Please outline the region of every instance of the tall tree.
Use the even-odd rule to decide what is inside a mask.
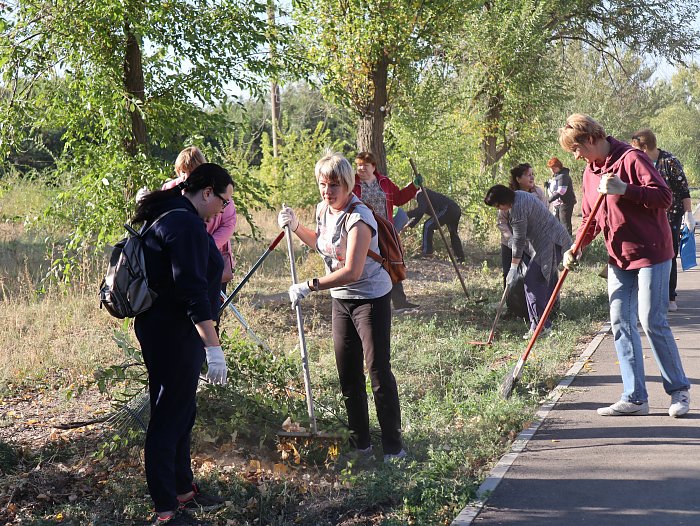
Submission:
[[[470,7],[470,2],[456,2],[449,0],[295,0],[293,13],[303,36],[309,58],[314,66],[314,73],[323,83],[325,93],[331,95],[336,102],[354,111],[357,116],[357,149],[374,152],[378,160],[378,168],[386,174],[386,159],[384,139],[385,121],[390,114],[394,98],[419,72],[420,62],[435,53],[442,35],[448,33],[464,11]]]
[[[528,128],[543,126],[538,118],[566,92],[565,65],[559,60],[568,45],[580,45],[598,52],[605,60],[609,68],[624,68],[624,49],[631,49],[638,53],[660,57],[677,62],[700,47],[698,31],[691,25],[700,4],[697,0],[680,0],[671,4],[659,1],[641,2],[630,0],[613,0],[606,2],[589,0],[488,0],[482,10],[472,12],[461,32],[455,40],[460,71],[465,79],[463,86],[471,110],[479,115],[482,139],[482,169],[496,173],[496,163],[515,145],[519,136]]]
[[[4,5],[3,38],[0,47],[0,74],[5,96],[1,101],[4,147],[30,122],[33,127],[49,117],[65,121],[67,146],[76,140],[86,139],[100,143],[113,139],[132,155],[147,149],[149,142],[166,143],[181,126],[194,125],[193,101],[204,107],[226,98],[228,83],[235,83],[239,88],[256,89],[259,85],[257,73],[269,69],[261,48],[268,38],[264,3],[239,0],[220,0],[149,2],[141,0],[89,0],[77,2],[60,0],[48,3],[41,0],[18,0]],[[65,89],[57,92],[35,90],[38,82],[57,78],[63,80]]]

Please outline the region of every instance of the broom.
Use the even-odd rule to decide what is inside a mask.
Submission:
[[[570,270],[565,267],[561,274],[543,313],[531,337],[527,347],[512,370],[507,375],[503,380],[500,387],[499,392],[504,399],[508,399],[512,394],[513,389],[522,376],[523,368],[526,361],[555,303],[561,288]],[[573,248],[573,253],[576,254],[580,250],[583,240],[589,232],[591,225],[591,219],[595,217],[606,195],[607,194],[600,194],[593,208],[583,229],[580,233]]]

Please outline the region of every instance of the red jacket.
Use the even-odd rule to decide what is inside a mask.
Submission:
[[[582,247],[587,246],[602,230],[609,255],[609,263],[624,270],[635,270],[666,261],[674,257],[671,233],[665,210],[672,204],[672,193],[646,154],[621,141],[608,136],[611,149],[602,166],[588,163],[583,176],[583,194],[582,207],[583,221],[578,231],[578,237],[587,221],[593,221],[593,227],[583,241]],[[607,195],[596,217],[588,217],[599,194],[597,190],[601,176],[609,173],[616,175],[628,184],[625,195]]]
[[[408,202],[416,195],[418,188],[412,182],[402,189],[401,189],[386,176],[375,170],[374,174],[378,181],[379,185],[386,197],[387,219],[393,223],[393,207],[402,205]],[[361,187],[359,178],[356,174],[353,192],[357,197],[361,199]]]

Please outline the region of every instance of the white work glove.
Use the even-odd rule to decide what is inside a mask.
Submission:
[[[691,233],[694,232],[696,223],[693,213],[690,211],[686,211],[684,216],[683,221],[686,226]]]
[[[278,224],[281,229],[284,229],[288,225],[293,233],[296,231],[299,225],[299,222],[293,209],[284,205],[282,209],[278,215]]]
[[[599,193],[611,195],[623,195],[626,191],[627,187],[627,183],[623,182],[620,178],[612,174],[607,174],[607,176],[603,176],[601,179],[597,190]]]
[[[291,285],[288,292],[292,305],[292,309],[296,307],[302,299],[309,295],[311,291],[306,281]]]
[[[225,385],[227,382],[227,369],[224,354],[221,346],[207,346],[205,349],[208,368],[206,375],[207,380],[215,384]]]
[[[517,277],[518,273],[518,266],[516,265],[511,264],[510,270],[509,271],[506,277],[506,287],[510,287]]]
[[[574,270],[578,266],[581,255],[581,251],[574,253],[572,247],[564,253],[563,257],[563,261],[562,263],[564,267],[570,270]]]

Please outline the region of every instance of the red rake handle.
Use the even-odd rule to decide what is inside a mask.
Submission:
[[[514,377],[518,377],[524,363],[528,357],[550,314],[565,280],[570,270],[565,267],[559,278],[545,309],[531,337],[526,349],[518,362],[519,370],[515,372]],[[586,224],[580,234],[577,238],[572,250],[575,255],[579,251],[584,239],[590,230],[592,223],[591,219],[595,217],[607,194],[600,194],[595,203],[593,208],[588,216]]]

